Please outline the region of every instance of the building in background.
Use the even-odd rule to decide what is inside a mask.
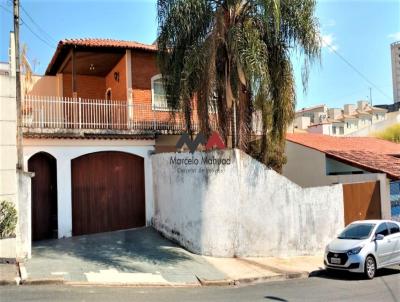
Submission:
[[[295,113],[295,117],[292,128],[287,132],[296,132],[293,130],[305,130],[310,133],[314,133],[335,136],[345,136],[379,123],[381,123],[387,119],[387,109],[371,106],[368,101],[361,100],[357,102],[357,105],[351,104],[344,105],[343,109],[339,108],[329,108],[324,104],[301,109]]]
[[[391,53],[392,71],[393,89],[393,93],[394,103],[400,103],[400,41],[398,41],[391,44]]]

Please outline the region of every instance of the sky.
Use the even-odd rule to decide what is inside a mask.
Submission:
[[[338,108],[348,103],[354,103],[360,99],[370,99],[370,87],[373,104],[393,104],[391,68],[390,43],[400,40],[400,0],[357,0],[321,0],[317,2],[316,15],[319,20],[321,33],[323,40],[321,60],[312,65],[306,92],[301,82],[301,56],[294,54],[292,58],[296,79],[297,108],[323,104]],[[21,0],[21,44],[27,43],[28,56],[36,74],[43,74],[55,50],[59,40],[67,38],[108,38],[135,41],[152,44],[157,35],[157,17],[156,0],[68,0]],[[12,8],[12,0],[0,0],[0,61],[8,61],[9,32],[13,29]]]

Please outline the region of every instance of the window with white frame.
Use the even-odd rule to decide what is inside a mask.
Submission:
[[[152,106],[153,110],[168,110],[168,107],[166,95],[164,88],[161,74],[152,77],[151,81],[152,95]]]

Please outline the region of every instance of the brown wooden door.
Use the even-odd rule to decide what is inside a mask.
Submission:
[[[28,170],[35,173],[35,175],[32,179],[32,185],[31,192],[32,204],[31,208],[32,214],[32,241],[54,238],[57,238],[57,184],[56,159],[49,154],[40,152],[34,155],[28,160]]]
[[[352,222],[357,220],[374,219],[381,219],[381,209],[380,190],[379,181],[375,182],[358,183],[348,184],[343,184],[344,203],[344,207],[345,223],[346,225]]]
[[[141,157],[126,153],[110,151],[87,154],[72,160],[72,204],[73,226],[72,231],[73,235],[78,235],[110,231],[145,226],[145,195],[144,172],[144,161]]]

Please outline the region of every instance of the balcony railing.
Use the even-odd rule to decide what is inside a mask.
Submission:
[[[80,131],[89,132],[103,132],[108,133],[117,131],[125,133],[164,133],[169,134],[182,133],[186,128],[182,111],[177,111],[171,112],[170,108],[163,106],[154,107],[151,103],[146,104],[134,102],[130,104],[126,101],[78,98],[46,96],[28,96],[24,97],[22,105],[23,123],[25,131],[46,133],[63,132],[71,132],[75,133]],[[261,127],[261,115],[254,111],[252,121],[252,134],[259,134]],[[192,129],[197,132],[200,128],[198,115],[195,109],[192,115]],[[217,114],[214,112],[210,112],[210,123],[213,130],[217,130]]]
[[[84,130],[93,129],[116,130],[133,130],[155,132],[164,132],[171,133],[182,132],[186,128],[182,112],[176,111],[172,115],[170,109],[166,107],[156,107],[149,104],[134,103],[130,104],[126,101],[92,99],[61,97],[35,96],[25,96],[22,107],[23,117],[23,127],[31,129],[59,129]],[[195,132],[199,129],[197,112],[194,110],[192,122]],[[212,127],[216,127],[216,114],[211,114],[210,117]]]

